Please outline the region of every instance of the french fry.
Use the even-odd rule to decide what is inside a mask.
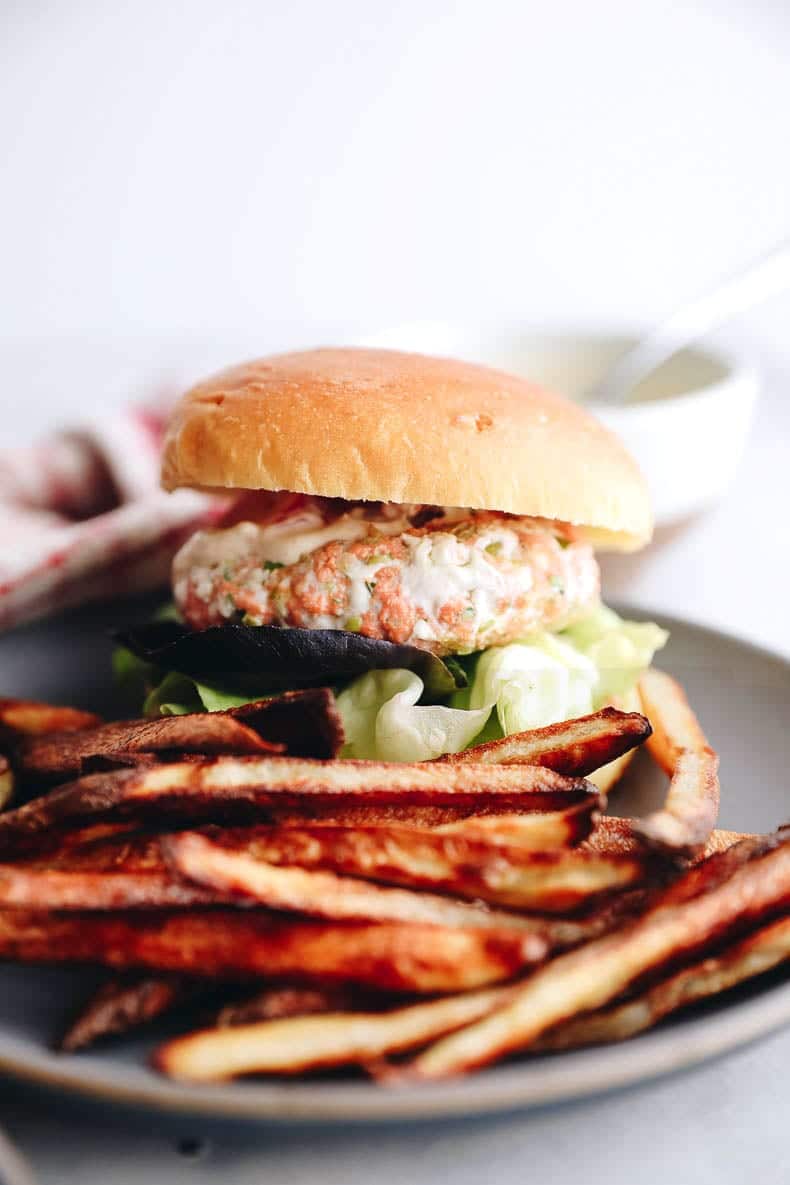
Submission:
[[[0,852],[21,851],[45,830],[80,827],[87,821],[133,817],[139,821],[185,819],[190,822],[266,816],[266,810],[318,813],[322,807],[333,815],[347,807],[449,806],[472,812],[477,808],[552,810],[574,805],[599,796],[582,779],[569,779],[540,767],[420,764],[412,765],[346,761],[324,762],[288,757],[220,758],[89,775],[0,816]]]
[[[645,843],[638,831],[638,820],[626,817],[600,816],[582,845],[582,849],[606,854],[639,852],[645,850]],[[723,851],[744,839],[754,838],[754,834],[720,829],[716,829],[711,832],[705,847],[695,859],[703,859],[718,852]]]
[[[451,830],[456,824],[465,832],[466,825],[490,820],[494,831],[499,831],[499,820],[506,818],[510,821],[511,841],[535,849],[556,846],[569,835],[581,837],[591,824],[591,818],[599,808],[600,798],[587,791],[573,806],[552,810],[553,803],[547,801],[546,810],[536,811],[531,797],[508,802],[506,816],[502,815],[502,801],[480,795],[475,798],[459,796],[457,801],[431,805],[406,802],[375,803],[306,799],[299,805],[282,806],[275,804],[255,812],[253,819],[283,825],[300,827],[308,823],[344,826],[403,826],[431,830]],[[549,820],[555,814],[562,817]]]
[[[54,732],[76,731],[101,725],[101,718],[95,714],[69,707],[58,707],[39,702],[8,698],[0,698],[0,735],[13,739],[26,736],[38,736]]]
[[[60,732],[27,738],[18,744],[14,755],[16,767],[21,776],[42,785],[75,779],[83,772],[86,761],[120,752],[146,756],[169,753],[194,753],[208,756],[221,754],[242,755],[281,751],[283,747],[264,740],[252,728],[224,713],[196,713],[106,724],[76,732]]]
[[[703,850],[718,818],[720,792],[718,774],[718,756],[710,747],[680,685],[668,675],[652,668],[640,678],[639,693],[654,730],[648,741],[648,749],[671,779],[664,806],[635,824],[635,831],[648,845],[660,851],[683,858],[694,856]]]
[[[250,727],[266,740],[284,746],[286,752],[294,756],[328,759],[337,757],[345,741],[344,729],[333,692],[327,686],[284,692],[250,704],[230,709],[227,714]]]
[[[681,958],[689,958],[713,941],[719,942],[738,929],[760,922],[790,900],[790,832],[784,831],[755,844],[748,840],[720,856],[710,857],[718,881],[710,891],[704,892],[705,865],[697,866],[687,874],[699,891],[684,901],[682,890],[652,909],[627,927],[556,958],[522,984],[508,1004],[457,1034],[437,1042],[414,1060],[404,1073],[418,1079],[442,1078],[491,1062],[508,1053],[531,1047],[548,1029],[579,1014],[603,1007],[643,976]],[[744,863],[731,875],[718,884],[722,863],[731,857],[740,854]]]
[[[557,1051],[628,1039],[652,1027],[668,1015],[701,1000],[720,993],[776,967],[790,958],[790,918],[783,918],[759,929],[715,956],[711,956],[661,981],[641,994],[614,1007],[575,1018],[546,1033],[533,1047],[535,1052]]]
[[[650,846],[660,851],[690,857],[703,850],[714,828],[718,816],[720,793],[718,774],[718,756],[710,748],[697,751],[685,750],[679,754],[663,808],[636,822],[636,833]]]
[[[640,745],[650,736],[651,728],[647,718],[636,712],[626,713],[610,707],[591,715],[516,734],[469,748],[459,753],[447,755],[439,760],[445,763],[526,764],[544,766],[566,775],[583,776],[611,762]]]
[[[216,1027],[231,1027],[287,1018],[338,1012],[346,1012],[359,1007],[360,1000],[372,994],[344,985],[307,986],[295,985],[266,986],[254,995],[223,1004],[216,1017]]]
[[[117,1036],[143,1026],[176,1007],[190,1001],[199,990],[193,981],[174,976],[136,975],[110,979],[100,986],[81,1009],[59,1041],[58,1048],[64,1052],[74,1052],[112,1036]]]
[[[305,982],[358,984],[393,991],[420,993],[463,991],[510,978],[522,968],[543,958],[548,944],[539,934],[510,930],[461,929],[396,923],[328,922],[288,919],[259,910],[219,909],[193,909],[106,913],[74,913],[12,910],[0,911],[0,958],[26,962],[101,964],[118,969],[139,968],[182,973],[201,978],[238,980],[249,978],[298,979]]]
[[[521,814],[476,814],[446,822],[435,822],[434,829],[444,834],[458,835],[470,839],[480,838],[537,851],[574,847],[582,842],[590,833],[599,814],[600,801],[591,796],[573,806],[550,812],[529,812]],[[412,826],[421,826],[420,820],[413,817]]]
[[[678,682],[666,673],[651,667],[642,674],[639,680],[638,687],[643,706],[652,726],[652,734],[647,741],[647,747],[654,759],[669,776],[673,775],[680,753],[685,750],[698,751],[708,748],[708,741],[697,718],[689,704],[684,691]]]
[[[197,905],[211,905],[232,902],[232,896],[189,884],[167,872],[115,871],[94,871],[30,868],[23,865],[0,865],[0,909],[85,911],[89,909],[102,911],[165,908],[181,908]]]
[[[170,1040],[154,1053],[153,1065],[171,1077],[194,1083],[216,1081],[250,1073],[293,1074],[345,1064],[365,1064],[386,1055],[404,1051],[475,1021],[506,1001],[513,992],[507,987],[467,993],[379,1014],[362,1013],[334,1014],[206,1030]]]
[[[69,842],[34,859],[6,866],[9,872],[25,873],[57,870],[64,874],[62,883],[73,885],[72,899],[76,905],[89,890],[92,877],[107,875],[109,879],[104,895],[109,898],[114,884],[124,886],[126,877],[143,899],[146,885],[153,904],[155,886],[163,884],[162,895],[175,892],[169,887],[170,866],[161,849],[165,836],[143,832],[122,832],[97,837],[91,827],[80,844],[74,836],[63,837]],[[645,889],[639,888],[588,900],[583,916],[553,917],[546,913],[518,916],[518,928],[536,935],[552,950],[566,948],[610,930],[635,911],[645,895]],[[289,837],[275,828],[219,829],[211,827],[207,834],[232,848],[244,851],[251,835],[264,835],[270,829],[275,847],[283,841],[282,855],[288,850]],[[34,876],[20,876],[16,884],[28,886],[32,898],[41,883]],[[49,900],[63,902],[64,894],[54,897],[58,879],[48,877]],[[440,839],[438,850],[442,850],[441,837],[419,832],[419,841]],[[310,831],[327,832],[328,841],[336,828],[314,827]],[[514,914],[502,915],[510,927],[515,925]],[[531,854],[519,848],[515,856],[522,859]],[[442,909],[454,903],[441,898]],[[493,915],[489,910],[485,917],[489,921]],[[302,841],[294,851],[303,850]]]
[[[113,977],[100,986],[83,1006],[59,1042],[58,1047],[62,1052],[73,1052],[113,1037],[117,1037],[144,1026],[163,1016],[187,1008],[193,1013],[197,1005],[204,1015],[220,993],[225,999],[216,1014],[214,1023],[219,1026],[246,1024],[265,1020],[350,1010],[373,995],[344,985],[314,986],[279,984],[264,987],[251,996],[248,991],[239,998],[237,985],[222,985],[177,975],[160,975],[141,973]],[[377,993],[375,998],[387,1001],[390,997]]]
[[[536,852],[486,839],[400,827],[356,827],[306,825],[300,828],[264,827],[221,830],[210,836],[224,851],[244,855],[257,862],[333,872],[414,889],[430,889],[507,908],[552,913],[570,911],[604,893],[629,888],[644,881],[653,862],[644,849],[629,855],[599,856],[587,852],[557,851]],[[181,872],[204,883],[198,856],[188,860],[184,852],[202,850],[209,863],[211,854],[204,839],[175,836],[168,845]],[[323,904],[329,900],[332,882],[327,882],[327,893],[318,895]]]
[[[531,929],[529,920],[517,914],[487,908],[479,904],[412,890],[372,884],[353,877],[295,867],[279,867],[243,850],[231,850],[195,833],[186,833],[163,841],[176,869],[182,876],[223,896],[237,894],[272,909],[292,911],[332,919],[358,919],[494,929]],[[611,879],[613,869],[609,868],[604,871]],[[583,875],[577,881],[583,887]]]

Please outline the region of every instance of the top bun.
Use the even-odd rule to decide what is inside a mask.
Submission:
[[[165,488],[286,490],[338,498],[488,509],[576,524],[593,543],[618,550],[633,550],[650,540],[653,519],[644,478],[619,440],[581,407],[507,373],[467,362],[375,349],[325,348],[270,357],[231,368],[191,388],[177,406],[165,442],[162,477]]]

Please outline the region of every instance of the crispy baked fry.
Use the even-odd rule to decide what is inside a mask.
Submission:
[[[651,728],[647,718],[636,712],[625,713],[609,706],[594,714],[509,736],[469,748],[459,753],[446,755],[440,761],[455,764],[471,762],[483,763],[539,765],[567,775],[584,776],[605,765],[638,746],[650,736]]]
[[[195,833],[185,833],[163,841],[178,873],[221,895],[239,894],[272,909],[292,911],[325,918],[378,920],[450,926],[518,929],[531,928],[531,922],[518,914],[491,909],[483,905],[410,889],[378,885],[332,872],[309,870],[299,867],[280,867],[248,854],[248,849],[231,850]]]
[[[359,1007],[361,1000],[374,995],[342,984],[319,986],[283,985],[267,986],[253,995],[224,1004],[217,1014],[215,1023],[219,1027],[228,1027],[301,1016],[316,1015],[334,1012],[346,1012]],[[389,999],[386,995],[381,998],[377,992],[375,998]]]
[[[157,1050],[153,1059],[154,1065],[169,1076],[191,1082],[208,1082],[250,1073],[292,1074],[350,1063],[364,1064],[386,1055],[406,1050],[477,1020],[505,1002],[513,992],[506,987],[467,993],[378,1014],[362,1013],[334,1014],[246,1025],[232,1029],[209,1029],[169,1041]]]
[[[422,993],[461,991],[503,980],[544,957],[548,943],[538,934],[513,930],[464,929],[394,923],[330,922],[286,918],[260,910],[194,909],[106,913],[55,913],[15,910],[0,911],[0,958],[26,962],[67,962],[96,963],[117,968],[146,968],[217,979],[284,978],[323,983],[353,983],[395,991]]]
[[[196,905],[208,905],[232,902],[232,896],[185,882],[167,871],[141,871],[137,869],[117,871],[96,871],[62,868],[32,868],[17,864],[0,865],[0,909],[30,909],[81,911],[88,910],[119,910],[186,907]]]
[[[636,821],[635,830],[650,847],[681,857],[690,857],[702,851],[715,825],[719,808],[718,756],[710,747],[680,685],[668,675],[652,668],[641,677],[639,685],[640,696],[655,731],[648,741],[649,751],[671,778],[664,806],[644,819]]]
[[[446,1077],[493,1061],[507,1053],[529,1047],[550,1028],[579,1014],[601,1008],[645,975],[682,958],[688,958],[741,927],[754,925],[785,905],[790,897],[790,832],[786,830],[757,842],[747,841],[710,860],[716,886],[705,892],[706,864],[695,867],[659,903],[631,925],[555,959],[522,984],[510,1002],[483,1020],[427,1049],[404,1073],[422,1079]],[[724,867],[740,855],[743,865],[723,881],[719,879]],[[693,881],[694,893],[684,899],[683,880]]]
[[[60,1040],[58,1048],[65,1052],[72,1052],[84,1048],[108,1037],[120,1035],[149,1023],[175,1007],[191,1000],[199,989],[194,981],[176,976],[133,975],[111,979],[102,984],[83,1006]]]
[[[467,824],[477,825],[490,820],[494,832],[500,831],[505,821],[510,830],[510,841],[535,850],[578,843],[589,829],[601,803],[601,798],[587,792],[569,807],[536,811],[529,796],[518,802],[509,801],[506,816],[500,801],[480,795],[476,798],[464,797],[455,802],[444,801],[440,806],[405,802],[377,803],[338,803],[328,800],[305,801],[301,806],[270,806],[256,814],[256,818],[285,826],[302,826],[308,823],[320,822],[329,825],[358,826],[403,826],[431,830],[454,830],[456,825],[465,833]]]
[[[552,810],[571,806],[599,796],[582,779],[569,779],[539,767],[425,764],[407,765],[343,761],[325,762],[294,758],[221,758],[90,775],[0,816],[0,852],[20,851],[44,830],[82,826],[87,819],[123,818],[200,821],[267,816],[267,810],[316,813],[322,808],[334,815],[348,807],[454,806],[470,812],[480,808]]]
[[[582,845],[583,850],[612,854],[644,851],[645,843],[637,829],[638,820],[626,817],[600,816]],[[704,849],[695,859],[702,859],[728,848],[744,839],[754,838],[754,834],[720,829],[714,829],[709,837]]]
[[[708,741],[681,685],[666,673],[651,667],[642,674],[639,680],[638,687],[643,706],[652,726],[652,734],[647,741],[647,747],[654,759],[671,778],[682,750],[698,751],[708,747]]]
[[[415,889],[432,889],[492,905],[545,912],[564,912],[589,902],[598,894],[629,888],[645,879],[654,861],[644,849],[631,855],[604,856],[563,850],[536,852],[492,840],[395,826],[349,827],[305,824],[302,828],[262,827],[217,830],[212,837],[225,851],[244,854],[255,861],[335,872]],[[172,842],[182,854],[190,845],[177,836]],[[188,875],[194,874],[177,858],[178,869]],[[191,859],[192,870],[200,866]],[[203,840],[203,851],[209,855]]]
[[[252,728],[264,739],[284,746],[286,751],[293,756],[329,759],[337,756],[345,741],[344,729],[333,692],[327,686],[284,692],[253,703],[229,710],[229,715]]]
[[[709,839],[718,816],[720,793],[718,774],[719,758],[709,747],[698,751],[687,750],[680,753],[671,780],[664,806],[644,819],[637,820],[635,830],[649,846],[661,851],[689,857],[702,851]]]
[[[534,1052],[556,1051],[628,1039],[655,1025],[667,1015],[701,1000],[720,993],[773,968],[790,958],[790,918],[785,917],[759,929],[715,956],[711,956],[659,982],[643,993],[614,1007],[574,1018],[547,1033],[533,1046]]]
[[[42,785],[74,779],[84,772],[85,761],[118,753],[149,755],[173,753],[194,753],[208,756],[221,754],[242,755],[281,751],[282,747],[263,740],[252,728],[225,713],[216,712],[159,717],[155,719],[117,722],[79,731],[53,733],[24,739],[15,750],[15,764],[21,775]]]
[[[555,811],[541,812],[475,814],[445,822],[436,823],[433,828],[442,833],[457,835],[470,839],[480,838],[537,851],[543,851],[577,846],[589,835],[600,813],[601,801],[589,797],[575,805]],[[415,819],[412,825],[420,826],[419,820]]]
[[[69,707],[60,707],[38,702],[9,698],[0,698],[0,735],[12,738],[41,735],[53,732],[75,731],[100,725],[102,718],[92,713]]]
[[[266,986],[250,996],[249,988],[239,997],[237,985],[222,985],[184,976],[129,973],[106,980],[86,1002],[61,1039],[58,1048],[65,1052],[72,1052],[141,1027],[164,1015],[186,1007],[193,1012],[198,1005],[203,1016],[220,992],[225,998],[213,1022],[218,1026],[230,1026],[291,1017],[350,1010],[369,1000],[390,1000],[387,994],[367,992],[344,985],[311,986],[281,984]]]

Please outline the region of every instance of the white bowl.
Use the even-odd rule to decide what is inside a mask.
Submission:
[[[665,525],[678,521],[719,500],[733,479],[746,444],[758,390],[757,373],[718,348],[690,347],[681,350],[637,388],[627,405],[614,407],[588,404],[590,410],[620,436],[643,470],[651,490],[657,524]],[[478,325],[418,323],[388,329],[366,337],[362,344],[455,356],[510,370],[572,398],[582,398],[637,336],[587,331],[536,331],[523,327],[494,328]]]

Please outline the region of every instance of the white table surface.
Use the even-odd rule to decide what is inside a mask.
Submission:
[[[662,1182],[731,1185],[748,1180],[770,1183],[790,1180],[790,1144],[785,1137],[790,1057],[790,1030],[697,1070],[613,1095],[567,1106],[485,1120],[382,1128],[286,1131],[129,1112],[51,1095],[0,1079],[1,1118],[45,1185],[129,1185],[140,1182],[183,1182],[221,1179],[231,1185],[256,1183],[346,1185],[373,1179],[377,1185],[444,1181],[458,1183],[542,1181],[556,1185],[590,1183],[657,1185]],[[604,584],[609,596],[723,628],[790,654],[790,530],[787,513],[790,508],[790,355],[779,361],[763,349],[755,358],[765,372],[765,389],[746,459],[728,498],[717,507],[680,527],[661,532],[646,555],[604,561]],[[68,416],[68,401],[41,383],[31,410],[31,420],[44,424],[52,415]],[[3,443],[22,436],[22,424],[4,425]],[[205,1140],[195,1155],[181,1141]]]

